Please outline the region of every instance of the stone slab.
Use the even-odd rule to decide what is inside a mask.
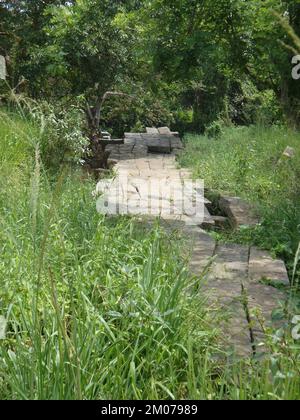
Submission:
[[[193,235],[192,240],[193,243],[192,248],[192,252],[190,264],[190,269],[193,274],[198,275],[202,275],[205,268],[207,268],[213,258],[216,246],[216,242],[210,235],[203,231],[203,232]]]
[[[269,280],[275,283],[281,284],[290,285],[289,279],[285,265],[283,261],[274,259],[272,257],[268,252],[260,250],[254,247],[252,247],[250,251],[249,268],[249,282],[259,282],[263,280]]]
[[[150,134],[158,134],[159,132],[157,128],[153,127],[147,127],[146,130],[147,133]]]
[[[172,135],[171,131],[170,131],[169,127],[160,127],[159,129],[158,127],[158,132],[163,135]]]
[[[258,309],[264,317],[266,321],[270,323],[272,320],[272,312],[277,309],[281,307],[286,302],[287,296],[285,293],[273,287],[261,284],[249,284],[245,289],[247,294],[248,306],[251,311]]]
[[[285,319],[277,319],[272,316],[278,308],[284,315],[284,306],[287,299],[287,295],[275,288],[260,284],[250,284],[246,287],[247,305],[250,317],[251,323],[250,323],[252,331],[257,354],[264,353],[269,350],[265,347],[267,337],[265,333],[268,329],[280,329],[285,322]]]
[[[241,295],[242,289],[241,285],[239,281],[235,279],[235,280],[231,282],[226,279],[214,279],[208,276],[208,280],[204,281],[204,283],[201,289],[205,294],[207,296],[208,300],[211,304],[215,304],[222,307],[229,306],[232,302],[237,301],[241,302],[242,300]]]
[[[247,357],[251,357],[253,354],[253,346],[251,340],[249,325],[245,316],[245,311],[243,306],[241,302],[235,301],[237,302],[232,302],[229,308],[227,318],[223,323],[224,350],[228,352],[231,348],[232,356],[241,358]]]
[[[215,253],[217,257],[213,265],[210,276],[211,280],[227,280],[231,282],[239,280],[240,284],[247,281],[248,275],[248,261],[249,249],[248,247],[232,244],[227,244],[225,245],[218,245]]]
[[[226,214],[230,221],[232,227],[237,228],[242,225],[251,226],[258,225],[259,221],[258,217],[254,215],[254,210],[251,205],[246,202],[239,197],[224,197],[226,196],[220,198],[219,204],[222,211]]]

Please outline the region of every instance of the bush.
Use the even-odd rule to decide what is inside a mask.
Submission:
[[[179,132],[183,134],[184,133],[191,128],[191,127],[193,123],[193,110],[191,109],[181,109],[173,113],[175,122],[174,123],[174,129]]]
[[[41,129],[39,142],[40,146],[41,159],[46,167],[56,171],[63,162],[73,162],[78,163],[83,156],[84,148],[88,144],[88,139],[84,136],[85,118],[83,111],[78,106],[69,106],[68,109],[61,109],[60,105],[53,105],[43,102],[34,107],[31,111],[35,121],[38,122]]]
[[[223,125],[221,121],[220,120],[216,120],[218,121],[215,121],[205,128],[205,135],[209,138],[220,138],[223,133]]]
[[[147,91],[140,87],[136,87],[133,96],[124,97],[120,98],[116,97],[112,97],[106,101],[102,111],[102,121],[101,123],[104,128],[109,129],[115,137],[123,137],[124,132],[137,131],[143,132],[146,127],[170,126],[173,121],[171,106],[165,95],[166,95],[164,91],[157,93],[152,92],[151,90]]]
[[[278,100],[273,90],[259,90],[251,81],[246,79],[247,80],[239,81],[233,84],[228,100],[229,102],[228,110],[229,116],[234,123],[248,126],[253,124],[268,125],[276,124],[284,120],[281,108]]]
[[[22,140],[23,145],[26,138],[26,145],[34,148],[38,145],[41,159],[45,168],[57,171],[62,163],[66,162],[73,163],[78,163],[83,155],[84,149],[88,143],[88,139],[84,135],[86,125],[84,113],[79,105],[75,104],[71,105],[61,102],[62,103],[51,104],[45,101],[35,101],[22,95],[16,95],[12,91],[6,96],[7,108],[3,108],[3,116],[7,119],[11,114],[13,118],[6,125],[6,130],[16,130],[16,136],[18,133]],[[21,125],[23,129],[20,130]]]

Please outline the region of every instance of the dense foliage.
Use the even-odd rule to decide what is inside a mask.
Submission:
[[[241,124],[253,123],[259,118],[271,123],[285,116],[294,124],[298,123],[299,83],[291,78],[291,60],[297,51],[294,32],[299,34],[300,6],[297,0],[282,1],[274,0],[228,0],[214,1],[182,0],[178,1],[160,0],[143,1],[131,0],[80,0],[74,1],[36,0],[32,1],[4,1],[0,3],[0,53],[7,57],[10,85],[14,86],[23,81],[17,90],[35,97],[63,101],[66,109],[76,96],[94,106],[105,91],[116,90],[131,94],[126,98],[112,98],[103,109],[101,122],[117,134],[130,129],[147,125],[170,124],[182,131],[187,128],[201,130],[220,117]]]

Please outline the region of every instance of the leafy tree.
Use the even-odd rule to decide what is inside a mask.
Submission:
[[[75,97],[86,107],[91,139],[98,136],[100,118],[117,133],[146,125],[175,124],[175,128],[180,127],[202,131],[221,116],[236,123],[245,124],[255,122],[257,110],[262,108],[272,116],[271,122],[277,118],[278,103],[292,121],[298,121],[300,84],[291,78],[291,58],[296,52],[286,26],[299,36],[300,12],[299,0],[220,0],[216,2],[212,0],[94,0],[61,1],[55,0],[10,1],[0,2],[1,21],[0,26],[0,50],[8,57],[10,81],[13,86],[17,86],[22,76],[27,82],[18,87],[34,98],[52,100],[63,99],[66,105],[73,102]],[[121,101],[115,98],[116,93],[122,97]],[[104,99],[107,106],[101,110]],[[106,92],[114,93],[113,97]]]

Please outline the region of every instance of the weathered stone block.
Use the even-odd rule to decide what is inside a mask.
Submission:
[[[211,278],[215,280],[216,279],[226,279],[231,282],[239,280],[240,284],[247,281],[248,273],[248,259],[249,249],[248,247],[232,244],[227,244],[225,245],[219,245],[217,248],[215,253],[217,257],[214,263],[213,268],[211,272]]]
[[[160,127],[159,129],[158,127],[158,132],[163,135],[170,135],[172,134],[169,128],[167,127]]]
[[[221,197],[219,203],[221,209],[228,217],[232,226],[236,228],[243,225],[249,226],[253,226],[259,224],[259,219],[254,213],[254,208],[249,204],[240,198],[238,197]]]
[[[146,143],[148,148],[148,151],[154,153],[170,153],[171,151],[170,141],[161,141],[161,139],[159,138],[148,138]]]
[[[252,247],[250,251],[249,270],[249,281],[258,283],[263,280],[269,280],[276,283],[282,283],[286,285],[290,285],[286,267],[283,261],[274,259],[272,257],[268,252],[260,250],[254,247]]]
[[[146,130],[147,133],[150,134],[158,134],[159,132],[157,128],[153,127],[147,127]]]

